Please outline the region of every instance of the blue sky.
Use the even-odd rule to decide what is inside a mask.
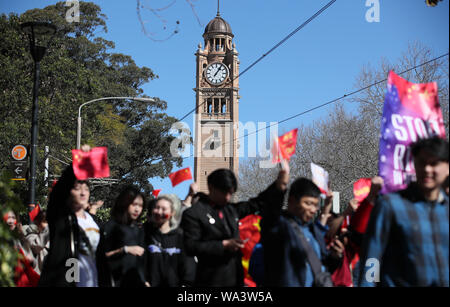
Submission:
[[[246,73],[240,79],[240,121],[244,123],[278,121],[338,97],[353,90],[356,77],[364,64],[376,65],[382,56],[394,63],[407,48],[410,42],[419,41],[433,50],[435,57],[447,53],[449,48],[449,1],[443,0],[436,8],[427,7],[424,0],[380,0],[380,22],[367,22],[365,17],[368,9],[364,0],[338,0],[331,7]],[[160,78],[143,86],[146,95],[160,97],[168,102],[167,114],[180,118],[195,107],[195,54],[198,44],[203,42],[202,34],[207,23],[216,16],[217,0],[191,0],[194,11],[186,0],[140,0],[144,7],[140,9],[147,32],[155,32],[154,39],[164,38],[176,28],[176,21],[180,22],[178,29],[179,33],[162,42],[156,42],[144,34],[137,16],[137,0],[95,0],[107,17],[108,33],[97,34],[116,43],[116,52],[131,55],[138,65],[150,67]],[[297,0],[222,0],[220,7],[222,17],[231,25],[242,71],[326,4],[328,0],[301,1]],[[33,8],[41,8],[58,2],[50,0],[0,0],[0,12],[5,13],[13,12],[20,13]],[[332,106],[328,106],[279,125],[280,132],[293,129],[302,123],[308,124],[324,115]],[[162,180],[150,179],[155,188],[162,188],[164,193],[175,193],[181,197],[185,196],[190,182],[185,182],[172,189],[169,179]],[[146,8],[151,5],[154,9],[163,7],[170,3],[175,3],[159,14],[165,20],[167,29],[163,30],[163,24]],[[193,167],[193,159],[185,159],[185,167]],[[191,114],[185,121],[191,128],[193,119]]]

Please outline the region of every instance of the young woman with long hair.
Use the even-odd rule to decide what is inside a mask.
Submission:
[[[144,255],[145,249],[144,232],[140,219],[145,208],[146,202],[145,196],[135,186],[129,186],[122,190],[113,207],[111,213],[111,219],[104,226],[102,230],[100,246],[98,256],[99,261],[100,279],[100,286],[127,287],[142,287],[148,285],[145,276],[145,259]]]
[[[71,164],[65,170],[50,194],[47,210],[47,219],[49,228],[50,246],[48,253],[44,262],[39,285],[42,286],[65,286],[94,287],[98,286],[98,281],[95,255],[100,236],[99,228],[89,213],[84,210],[89,201],[90,193],[90,189],[88,181],[81,181],[76,178]]]

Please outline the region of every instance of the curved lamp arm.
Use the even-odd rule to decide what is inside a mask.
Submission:
[[[77,149],[80,149],[81,145],[81,111],[82,107],[88,104],[99,101],[106,100],[116,100],[121,99],[128,100],[132,100],[144,102],[153,102],[156,100],[152,98],[128,97],[102,97],[104,98],[100,98],[94,99],[80,105],[78,111],[77,132]]]

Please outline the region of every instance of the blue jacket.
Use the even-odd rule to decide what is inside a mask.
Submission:
[[[293,218],[288,212],[282,212],[281,205],[267,207],[262,211],[261,230],[261,240],[264,251],[264,286],[270,286],[293,287],[304,287],[306,282],[307,264],[309,265],[306,254],[305,249],[292,226],[289,220]],[[308,228],[318,243],[320,248],[322,265],[330,272],[334,271],[338,265],[340,261],[331,258],[325,243],[323,230],[318,227],[315,223],[311,223]]]
[[[449,198],[442,190],[438,201],[433,202],[427,201],[421,193],[419,187],[415,184],[411,184],[407,189],[379,197],[371,215],[361,251],[361,270],[359,286],[419,286],[424,287],[434,286],[449,287]]]

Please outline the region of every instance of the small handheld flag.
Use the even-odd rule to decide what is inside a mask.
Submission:
[[[283,135],[279,137],[274,137],[271,150],[272,156],[272,164],[280,163],[282,159],[290,160],[291,156],[295,154],[297,139],[298,129],[294,129]]]
[[[74,174],[78,180],[86,180],[89,178],[102,178],[110,176],[110,170],[107,157],[107,147],[96,147],[87,152],[76,149],[72,150],[73,166]]]
[[[38,203],[33,210],[29,212],[30,220],[34,222],[34,221],[36,217],[39,213],[40,211],[40,207]]]
[[[290,160],[291,156],[295,154],[296,145],[297,141],[297,137],[298,129],[294,129],[278,138],[278,142],[281,153],[284,159],[289,160]]]
[[[361,178],[354,183],[353,188],[353,194],[355,199],[360,203],[368,196],[370,191],[371,185],[371,178]]]
[[[189,166],[188,168],[182,169],[173,173],[169,174],[169,177],[172,183],[173,188],[174,187],[180,183],[184,181],[192,179],[192,175]]]
[[[162,190],[163,189],[156,189],[158,190],[154,190],[153,189],[152,194],[156,199],[160,193]]]

